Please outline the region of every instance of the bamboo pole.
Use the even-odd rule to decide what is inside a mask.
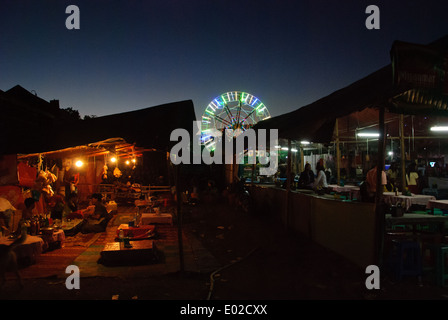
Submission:
[[[285,226],[287,230],[288,228],[289,220],[290,202],[291,180],[291,160],[292,156],[291,145],[291,139],[288,139],[288,149],[287,170],[286,191],[286,198],[285,219]]]
[[[399,122],[400,128],[400,142],[401,162],[401,191],[403,191],[406,186],[406,182],[405,177],[406,173],[405,162],[405,150],[404,131],[404,115],[400,114]]]
[[[340,149],[339,132],[338,125],[338,118],[336,118],[335,125],[335,129],[334,127],[335,132],[336,150],[336,171],[337,181],[337,185],[340,185],[340,162],[341,158]]]
[[[300,173],[304,171],[304,165],[305,167],[304,160],[304,151],[302,146],[300,144]]]
[[[384,229],[385,219],[383,203],[383,194],[382,175],[385,165],[385,126],[384,121],[385,111],[385,107],[381,105],[379,112],[379,130],[380,136],[378,142],[378,148],[377,171],[376,184],[375,207],[376,242],[375,240],[376,247],[375,250],[378,263],[380,266],[382,263],[383,247]]]

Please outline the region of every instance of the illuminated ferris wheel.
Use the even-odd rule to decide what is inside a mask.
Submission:
[[[216,144],[215,137],[223,134],[226,129],[233,129],[227,132],[227,137],[232,138],[240,134],[253,126],[260,121],[270,118],[270,114],[268,108],[256,97],[249,93],[237,91],[231,91],[220,95],[211,101],[206,108],[202,116],[201,123],[201,143],[210,150],[214,150]]]

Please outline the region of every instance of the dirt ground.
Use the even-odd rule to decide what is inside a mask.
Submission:
[[[366,272],[338,255],[310,241],[287,232],[275,218],[275,214],[268,216],[248,216],[223,201],[218,203],[205,203],[195,206],[186,206],[183,210],[183,228],[186,233],[197,238],[216,258],[222,267],[215,270],[212,281],[209,273],[178,272],[160,276],[144,277],[136,279],[125,275],[118,277],[95,277],[81,278],[81,290],[68,290],[65,286],[65,279],[55,277],[25,280],[24,288],[19,290],[15,282],[9,281],[1,291],[0,298],[4,300],[137,300],[211,300],[215,301],[240,300],[427,300],[448,300],[448,290],[434,285],[424,279],[421,283],[414,277],[408,277],[398,282],[386,275],[381,275],[380,290],[367,290],[365,286]]]

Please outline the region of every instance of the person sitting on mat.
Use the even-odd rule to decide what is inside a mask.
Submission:
[[[91,203],[95,208],[93,214],[89,215],[85,220],[86,222],[83,226],[81,230],[82,233],[91,233],[104,232],[111,217],[107,210],[102,201],[102,195],[97,193],[92,195]]]

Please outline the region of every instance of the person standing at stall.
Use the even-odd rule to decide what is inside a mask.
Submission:
[[[301,174],[298,181],[298,188],[301,189],[312,189],[314,183],[315,177],[314,173],[311,168],[311,164],[307,163],[306,164],[304,170]]]
[[[399,188],[400,190],[399,171],[397,165],[394,161],[387,172],[387,174],[388,182],[393,186],[393,190],[392,190],[393,192],[395,188]]]
[[[314,182],[314,190],[318,193],[324,193],[327,191],[328,187],[326,176],[324,169],[324,167],[321,162],[318,162],[316,166],[317,176]]]
[[[368,191],[373,194],[376,193],[377,179],[377,171],[378,167],[376,164],[373,168],[368,171],[366,177],[366,181],[368,185]],[[383,186],[387,185],[387,178],[386,174],[384,170],[382,170],[382,176],[381,183]]]
[[[418,183],[419,175],[417,171],[416,164],[413,162],[408,166],[406,174],[406,183],[408,188],[411,193],[418,194],[419,192]]]

